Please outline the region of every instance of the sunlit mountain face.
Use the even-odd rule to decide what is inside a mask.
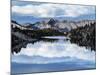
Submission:
[[[95,44],[96,38],[95,39],[96,33],[96,24],[95,13],[96,15],[95,8],[96,10],[95,6],[81,5],[62,4],[52,3],[39,2],[25,1],[17,1],[13,0],[12,2],[11,11],[12,9],[11,18],[11,54],[12,52],[11,59],[11,66],[12,74],[34,73],[46,72],[65,71],[82,70],[86,70],[95,69],[96,67],[96,42]]]

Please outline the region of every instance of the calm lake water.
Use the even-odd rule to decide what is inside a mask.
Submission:
[[[31,73],[44,72],[59,71],[80,70],[90,69],[94,69],[96,68],[95,63],[96,65],[95,59],[95,55],[96,55],[95,51],[91,51],[91,49],[87,49],[86,47],[81,47],[76,44],[69,42],[71,41],[66,39],[69,39],[63,36],[50,36],[52,37],[48,36],[50,37],[43,37],[43,40],[40,40],[34,43],[35,44],[31,43],[28,43],[26,47],[27,48],[21,48],[21,51],[19,53],[12,55],[12,65],[11,63],[12,72],[13,74],[20,73]]]

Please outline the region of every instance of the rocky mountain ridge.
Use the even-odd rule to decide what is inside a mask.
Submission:
[[[66,20],[61,21],[51,18],[51,19],[44,21],[46,20],[39,22],[37,22],[32,24],[28,23],[25,25],[21,25],[14,21],[11,22],[11,24],[13,28],[16,27],[17,27],[23,30],[40,30],[38,29],[42,30],[40,29],[46,29],[51,28],[52,29],[59,30],[61,32],[67,32],[71,30],[71,29],[75,29],[79,27],[84,27],[86,25],[90,25],[90,24],[95,22],[95,20],[88,20],[76,21],[78,22],[74,21],[70,21]]]

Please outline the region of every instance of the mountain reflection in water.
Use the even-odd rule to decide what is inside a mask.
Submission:
[[[42,37],[34,41],[29,41],[31,42],[27,41],[19,42],[20,43],[13,48],[12,49],[12,54],[15,53],[19,53],[21,49],[22,48],[26,48],[27,44],[30,43],[34,44],[35,43],[40,41],[49,42],[53,42],[51,43],[56,42],[59,40],[68,41],[70,41],[70,43],[74,44],[72,43],[74,43],[80,46],[86,47],[88,49],[89,47],[91,51],[91,47],[89,46],[85,46],[85,44],[80,43],[83,41],[79,40],[79,42],[76,40],[71,39],[71,41],[70,39],[70,38],[63,36],[45,36],[47,37]],[[95,50],[94,49],[94,51],[95,51]]]
[[[23,45],[25,46],[21,47],[23,46],[20,46],[21,48],[19,52],[12,54],[12,71],[13,69],[12,73],[27,73],[34,72],[34,73],[38,72],[55,71],[74,70],[91,69],[95,69],[95,51],[91,51],[91,48],[81,47],[76,44],[70,42],[69,38],[67,38],[63,36],[56,36],[52,37],[43,37],[34,42],[29,42]]]

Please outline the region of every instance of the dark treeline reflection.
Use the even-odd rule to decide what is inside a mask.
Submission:
[[[34,41],[32,41],[28,42],[30,41],[18,40],[17,43],[12,44],[12,54],[15,53],[19,53],[21,50],[21,48],[26,48],[26,47],[29,43],[36,44],[34,43],[42,41],[45,42],[51,42],[51,43],[59,41],[59,39],[55,39],[47,38],[41,38]],[[63,41],[67,41],[65,42],[70,41],[72,43],[74,43],[80,46],[83,46],[87,48],[91,48],[91,50],[95,50],[95,49],[94,45],[92,48],[93,43],[92,41],[92,44],[90,40],[86,41],[85,39],[85,41],[81,40],[77,40],[73,39],[69,40],[70,39],[63,39]]]
[[[19,53],[21,50],[21,48],[26,48],[27,44],[30,43],[34,44],[35,43],[40,41],[49,42],[54,43],[52,42],[57,42],[58,40],[59,39],[54,39],[44,38],[40,38],[36,40],[32,41],[29,41],[21,40],[13,36],[13,39],[11,40],[15,40],[16,38],[16,42],[13,44],[12,45],[12,54],[15,53]]]

